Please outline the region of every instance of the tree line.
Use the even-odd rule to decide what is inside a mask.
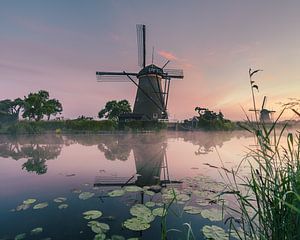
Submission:
[[[46,90],[41,90],[35,93],[30,93],[22,99],[21,98],[17,98],[13,100],[7,99],[0,101],[0,119],[8,120],[9,121],[13,119],[18,120],[20,115],[26,119],[38,121],[46,117],[49,121],[51,116],[55,116],[62,113],[63,109],[62,104],[56,98],[50,99],[49,94]]]

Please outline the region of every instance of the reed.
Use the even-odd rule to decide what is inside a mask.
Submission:
[[[225,174],[230,190],[223,193],[234,195],[237,206],[233,206],[229,207],[230,215],[226,221],[231,229],[229,230],[234,230],[239,239],[272,240],[289,240],[300,239],[300,162],[299,158],[300,154],[300,132],[291,133],[287,132],[286,125],[278,129],[278,122],[282,115],[287,109],[283,109],[276,120],[271,125],[257,120],[257,115],[254,123],[247,117],[248,124],[241,126],[246,130],[254,134],[257,146],[253,149],[249,148],[249,152],[242,161],[240,165],[246,162],[250,168],[250,172],[248,176],[242,176],[239,172],[239,168],[230,172],[225,172]],[[255,100],[253,92],[253,87],[251,86],[254,108],[255,109]],[[255,82],[250,77],[251,83]],[[299,114],[294,108],[293,111]]]

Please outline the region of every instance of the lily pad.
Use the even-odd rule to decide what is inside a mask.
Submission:
[[[123,224],[125,228],[126,228],[133,231],[142,231],[147,229],[150,228],[150,224],[146,222],[142,219],[135,217],[133,218],[127,219]]]
[[[68,199],[64,197],[57,197],[59,198],[55,198],[53,201],[57,203],[61,203],[66,201]]]
[[[99,233],[103,233],[107,232],[110,228],[108,224],[105,223],[101,223],[97,221],[90,221],[89,223],[88,221],[88,226],[92,228],[91,229],[94,233],[99,234]]]
[[[202,217],[209,219],[211,221],[221,221],[223,218],[222,210],[214,209],[206,209],[201,212]]]
[[[106,236],[104,233],[98,233],[100,234],[97,234],[94,236],[94,240],[105,240]]]
[[[123,189],[127,192],[139,192],[144,190],[140,187],[136,186],[127,186]]]
[[[89,210],[91,211],[87,211],[83,213],[85,219],[90,220],[100,218],[102,216],[102,212],[97,210]]]
[[[28,199],[27,199],[23,201],[23,204],[28,205],[35,203],[37,200],[32,198]]]
[[[64,209],[68,208],[68,204],[61,204],[57,207],[60,209]]]
[[[26,233],[23,233],[16,235],[14,239],[15,240],[21,240],[25,238],[26,237]]]
[[[145,194],[149,196],[154,196],[155,194],[155,192],[148,190],[144,191]]]
[[[228,240],[229,235],[225,231],[225,230],[215,225],[210,226],[206,225],[202,228],[202,231],[204,235],[207,239],[216,240]]]
[[[78,194],[82,192],[82,190],[78,189],[72,189],[72,191],[71,189],[72,193]]]
[[[16,207],[16,211],[21,211],[26,210],[30,208],[30,205],[28,204],[22,204]]]
[[[132,206],[130,210],[130,213],[134,216],[139,217],[137,218],[143,219],[143,221],[148,223],[152,222],[155,218],[152,213],[151,210],[144,205],[142,204],[137,204],[133,206]]]
[[[126,239],[122,236],[118,235],[112,235],[111,238],[111,240],[124,240]]]
[[[187,213],[192,214],[200,214],[202,210],[198,207],[192,206],[186,206],[182,209]]]
[[[32,230],[31,229],[31,234],[34,235],[38,234],[42,232],[43,232],[43,228],[41,227],[37,227],[39,228],[36,228]]]
[[[155,202],[149,201],[145,203],[145,206],[149,208],[152,207],[156,206],[155,205]]]
[[[79,199],[84,200],[86,200],[94,196],[95,194],[91,192],[83,192],[79,194]]]
[[[48,203],[47,202],[43,202],[43,203],[36,204],[33,208],[33,209],[37,210],[35,209],[40,209],[48,207]]]
[[[190,196],[186,194],[180,194],[176,196],[177,201],[184,202],[189,201],[190,200]]]
[[[163,208],[156,208],[152,210],[152,214],[155,216],[157,216],[162,217],[166,215],[166,210]]]
[[[124,195],[125,193],[126,192],[122,189],[118,189],[114,190],[108,193],[108,196],[113,197],[119,197]]]

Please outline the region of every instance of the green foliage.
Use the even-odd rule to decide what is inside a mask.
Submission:
[[[45,115],[47,116],[49,121],[51,115],[55,115],[62,112],[62,106],[60,102],[58,100],[54,99],[49,99],[49,94],[47,91],[41,90],[39,92],[35,93],[31,93],[26,97],[24,98],[23,111],[23,115],[22,113],[23,118],[27,118],[30,120],[40,121],[44,116]]]
[[[278,122],[282,115],[286,109],[283,109],[274,123],[267,125],[263,122],[259,122],[256,114],[256,121],[252,122],[247,115],[248,124],[241,126],[254,135],[257,145],[256,149],[251,149],[244,159],[250,168],[250,176],[245,177],[239,173],[238,169],[230,174],[225,171],[229,185],[230,191],[227,191],[223,194],[231,194],[235,196],[238,207],[233,208],[234,214],[228,219],[231,228],[233,228],[240,239],[271,240],[293,240],[300,239],[300,138],[299,130],[296,134],[287,133],[286,141],[283,145],[283,136],[286,132],[286,124],[278,131]],[[253,75],[261,70],[253,71],[249,68],[249,75],[251,91],[254,109],[256,110],[255,99],[253,88],[258,89],[258,87],[252,79]],[[295,109],[291,109],[295,112],[300,115]]]
[[[300,238],[300,178],[300,164],[299,160],[300,152],[300,137],[299,133],[295,135],[288,133],[286,141],[286,147],[282,147],[282,136],[285,130],[285,126],[278,134],[276,130],[276,121],[272,126],[268,128],[263,124],[249,123],[247,130],[253,133],[257,141],[258,148],[250,152],[245,159],[250,167],[250,176],[247,178],[242,178],[238,172],[232,172],[232,177],[233,181],[229,185],[236,198],[239,208],[234,211],[239,215],[232,218],[230,222],[232,228],[237,229],[235,221],[238,217],[243,233],[240,239],[253,239],[262,240],[266,239],[283,240],[287,239],[291,240]]]
[[[115,130],[116,126],[116,122],[109,120],[100,121],[90,120],[67,120],[65,123],[65,128],[68,130],[88,131],[111,131]]]
[[[162,122],[154,121],[130,121],[126,122],[119,122],[119,128],[120,130],[131,131],[158,131],[164,129],[168,128],[167,127],[166,123]]]
[[[106,118],[111,120],[115,120],[117,121],[120,115],[125,113],[129,113],[132,112],[131,107],[128,101],[127,100],[123,100],[119,101],[114,100],[106,103],[105,107],[98,113],[98,117],[101,119],[102,118]]]
[[[19,116],[19,113],[21,109],[23,106],[23,100],[22,100],[19,98],[18,98],[14,100],[7,99],[0,101],[0,121],[5,122],[17,120]]]

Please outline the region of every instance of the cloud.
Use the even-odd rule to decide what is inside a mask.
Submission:
[[[178,58],[172,53],[167,51],[161,50],[162,51],[158,51],[158,54],[163,57],[169,60],[178,60]]]

